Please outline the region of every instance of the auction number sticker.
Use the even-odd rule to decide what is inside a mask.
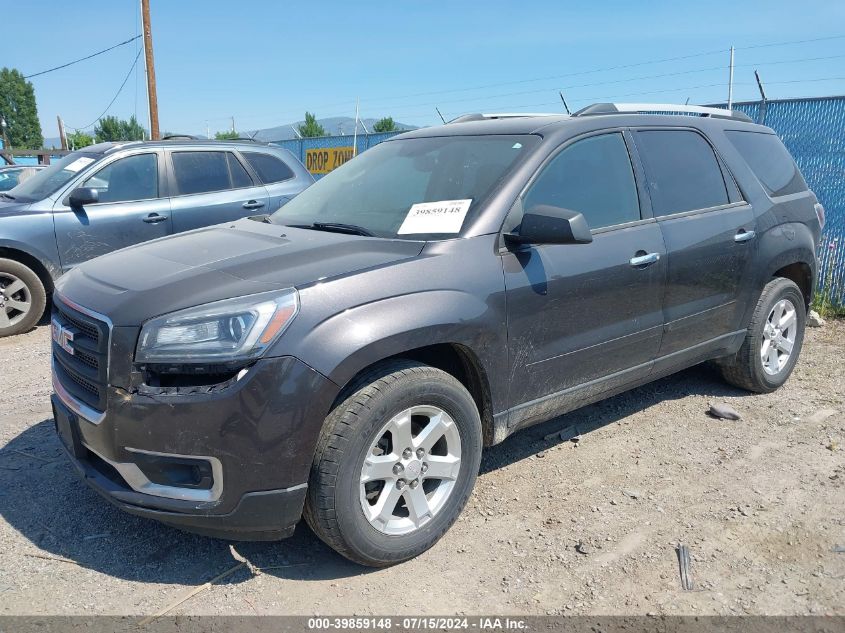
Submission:
[[[412,205],[403,223],[399,229],[398,234],[458,233],[461,229],[472,200],[467,199],[420,203]]]
[[[94,162],[94,159],[87,157],[80,157],[74,161],[64,167],[63,169],[74,173],[78,172],[89,165]]]

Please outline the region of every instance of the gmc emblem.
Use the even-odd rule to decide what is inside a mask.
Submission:
[[[51,321],[52,340],[70,355],[74,355],[74,349],[70,343],[73,342],[76,331],[72,328],[63,326],[54,317]]]

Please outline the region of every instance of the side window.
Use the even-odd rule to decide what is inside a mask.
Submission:
[[[582,213],[591,229],[595,229],[640,220],[640,213],[637,191],[632,166],[624,139],[620,133],[612,133],[581,140],[566,148],[546,166],[525,195],[523,206],[525,212],[537,205],[550,205],[565,208]]]
[[[269,154],[254,152],[242,152],[243,156],[259,176],[262,182],[265,184],[280,182],[294,178],[294,174],[288,165],[278,158]]]
[[[251,178],[244,167],[233,153],[227,152],[226,154],[231,177],[232,187],[236,189],[238,188],[249,187],[253,185],[252,179]]]
[[[650,130],[636,132],[636,142],[643,159],[652,200],[653,213],[656,217],[728,204],[729,200],[723,176],[715,154],[707,141],[696,132],[681,130]]]
[[[807,190],[807,185],[787,149],[776,135],[753,132],[739,131],[726,131],[725,134],[741,155],[769,194],[773,196],[778,196],[801,192]]]
[[[157,158],[156,154],[139,154],[116,160],[97,172],[86,180],[81,186],[93,188],[98,191],[100,203],[108,203],[152,199],[157,198],[159,194]]]
[[[174,172],[178,193],[184,195],[220,191],[247,186],[251,186],[252,182],[244,168],[231,152],[213,151],[173,151],[172,158]]]

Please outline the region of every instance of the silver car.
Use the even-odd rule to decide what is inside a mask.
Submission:
[[[78,264],[106,253],[152,239],[246,217],[273,213],[314,182],[311,175],[292,153],[278,147],[251,141],[207,141],[191,140],[102,143],[69,154],[7,192],[0,193],[0,338],[28,330],[42,317],[55,279]]]

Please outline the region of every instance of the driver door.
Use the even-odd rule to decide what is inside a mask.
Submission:
[[[526,212],[538,205],[553,205],[582,213],[591,229],[593,242],[585,244],[536,244],[512,247],[502,256],[507,296],[509,356],[511,371],[509,426],[523,426],[571,409],[592,396],[648,374],[662,337],[662,298],[666,273],[665,249],[659,225],[641,212],[637,184],[623,132],[613,132],[588,137],[569,144],[546,164],[522,197],[522,209]]]
[[[76,186],[97,189],[99,202],[72,209],[66,197],[54,210],[55,231],[63,271],[67,271],[77,265],[95,257],[142,242],[169,235],[172,229],[169,199],[161,196],[160,186],[162,170],[160,152],[148,151],[115,158]]]

